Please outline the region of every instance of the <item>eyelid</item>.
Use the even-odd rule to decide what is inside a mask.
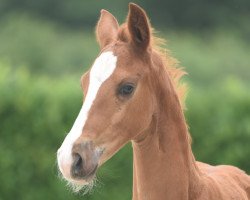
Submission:
[[[126,78],[122,79],[122,80],[119,85],[126,84],[134,84],[132,85],[136,86],[139,79],[139,77],[134,77],[136,78]]]
[[[129,81],[131,82],[127,81],[123,81],[118,85],[120,86],[125,85],[129,85],[136,86],[136,83]]]

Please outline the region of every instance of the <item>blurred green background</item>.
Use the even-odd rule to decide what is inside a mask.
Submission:
[[[83,197],[79,194],[74,194],[66,188],[66,184],[57,177],[56,152],[73,123],[79,111],[82,101],[82,94],[80,86],[80,76],[91,65],[99,50],[95,41],[94,28],[99,16],[100,9],[104,8],[110,11],[119,19],[120,23],[125,19],[129,0],[90,1],[78,0],[43,0],[39,1],[29,0],[0,0],[0,200],[8,200],[17,199],[24,200],[65,199],[113,200],[124,200],[131,199],[132,181],[132,158],[131,145],[129,144],[103,166],[98,173],[99,181],[92,194]],[[185,79],[189,86],[186,115],[193,139],[193,148],[195,156],[199,160],[213,164],[221,163],[235,165],[250,173],[250,0],[177,0],[157,1],[136,0],[136,2],[146,9],[153,25],[160,31],[158,35],[168,39],[167,48],[171,49],[173,55],[178,58],[181,64],[189,74]]]

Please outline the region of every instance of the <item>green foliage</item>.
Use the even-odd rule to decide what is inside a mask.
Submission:
[[[237,30],[226,30],[213,30],[213,32],[207,32],[203,34],[197,34],[197,32],[186,32],[188,33],[178,32],[166,33],[163,37],[169,39],[168,47],[176,58],[180,59],[181,66],[184,66],[189,75],[187,78],[196,84],[202,86],[207,86],[213,84],[220,84],[221,79],[231,76],[235,76],[249,85],[250,76],[249,69],[249,45],[247,45],[248,38],[244,38],[244,33]]]
[[[0,67],[1,74],[0,87],[1,94],[0,105],[0,113],[1,125],[0,129],[1,135],[4,139],[0,141],[0,168],[1,172],[0,177],[0,197],[4,199],[12,199],[17,196],[20,199],[53,199],[53,193],[58,190],[55,184],[52,186],[56,179],[55,155],[56,149],[62,139],[57,133],[64,134],[71,120],[72,114],[78,109],[77,102],[81,103],[78,91],[71,88],[78,88],[72,83],[72,78],[68,77],[64,80],[59,82],[55,80],[49,80],[45,77],[41,78],[32,77],[24,67],[14,71],[5,63],[1,62]],[[72,106],[69,99],[74,100]],[[63,196],[58,191],[58,197]],[[56,101],[60,98],[60,102]]]
[[[26,65],[33,74],[49,74],[55,76],[72,73],[81,73],[90,66],[98,49],[92,32],[86,31],[82,30],[73,32],[58,25],[52,24],[44,20],[33,18],[28,15],[18,15],[14,14],[8,16],[0,21],[0,57],[9,60],[12,66],[17,68],[21,65]]]
[[[213,164],[228,164],[237,166],[245,170],[249,173],[250,171],[250,164],[249,160],[250,154],[249,144],[250,138],[250,89],[241,81],[235,77],[230,77],[221,80],[219,85],[214,85],[209,88],[200,88],[193,85],[191,86],[190,97],[187,102],[187,107],[189,108],[186,113],[187,118],[190,125],[190,131],[193,137],[193,149],[197,159],[206,162]]]

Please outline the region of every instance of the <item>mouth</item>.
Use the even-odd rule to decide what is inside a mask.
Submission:
[[[96,165],[90,172],[83,177],[76,177],[72,178],[72,177],[68,179],[69,178],[65,178],[65,180],[67,180],[69,185],[73,190],[77,192],[78,191],[82,189],[82,187],[85,187],[92,183],[94,181],[96,173],[98,169],[98,165]]]

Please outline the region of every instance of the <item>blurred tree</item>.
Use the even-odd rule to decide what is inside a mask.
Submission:
[[[162,1],[158,0],[152,1],[136,0],[133,2],[137,3],[146,9],[156,26],[163,26],[175,28],[208,29],[220,26],[226,26],[228,24],[237,28],[247,28],[247,22],[243,21],[250,18],[250,0],[209,0],[211,1],[203,0],[174,0]],[[109,10],[115,14],[120,20],[123,19],[127,12],[127,6],[130,0],[108,0],[110,1],[105,0],[101,1],[95,0],[90,1],[74,0],[69,1],[65,0],[57,1],[59,0],[45,0],[41,1],[25,0],[21,1],[15,0],[1,0],[0,5],[0,12],[2,16],[14,11],[28,12],[32,14],[41,16],[48,19],[73,27],[89,26],[93,27],[96,22],[99,13],[98,11],[103,8]]]

